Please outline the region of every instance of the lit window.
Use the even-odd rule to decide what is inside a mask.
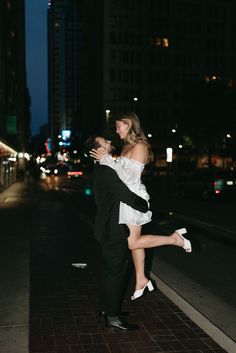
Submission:
[[[161,38],[157,37],[156,39],[155,37],[155,45],[157,46],[161,46],[162,42],[161,43]]]
[[[156,37],[152,39],[150,39],[150,45],[156,46],[169,47],[169,39],[167,38]]]
[[[168,38],[163,38],[163,47],[169,47],[169,43]]]

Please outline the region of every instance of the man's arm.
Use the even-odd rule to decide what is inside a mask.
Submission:
[[[111,168],[106,166],[100,166],[101,169],[102,167],[102,173],[99,173],[99,176],[98,175],[96,176],[101,178],[99,182],[103,183],[108,187],[110,192],[111,192],[117,201],[121,201],[125,203],[131,207],[139,211],[144,213],[148,211],[148,205],[146,201],[147,200],[145,200],[134,193],[124,184],[118,176],[116,172]]]

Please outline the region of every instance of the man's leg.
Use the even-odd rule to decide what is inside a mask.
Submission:
[[[127,277],[129,272],[130,258],[130,253],[126,239],[117,239],[102,245],[102,250],[103,258],[105,269],[103,278],[102,289],[102,308],[108,316],[114,317],[115,316],[119,316],[121,309],[121,303],[122,303],[127,284]]]
[[[120,315],[121,311],[121,306],[126,288],[127,284],[127,278],[128,270],[130,262],[130,252],[129,252],[126,239],[120,239],[111,242],[103,246],[103,256],[106,270],[104,275],[103,286],[103,298],[102,302],[103,304],[103,308],[106,314],[105,316],[107,327],[127,331],[139,329],[137,325],[128,322]]]

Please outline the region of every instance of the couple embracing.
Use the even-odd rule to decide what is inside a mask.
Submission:
[[[86,146],[90,151],[90,155],[96,162],[94,168],[94,192],[97,209],[95,224],[95,237],[101,245],[104,268],[103,280],[101,293],[100,314],[105,321],[106,326],[122,330],[136,330],[138,326],[129,322],[121,309],[122,302],[127,288],[131,253],[135,270],[135,277],[136,281],[134,290],[131,300],[135,300],[141,297],[147,288],[151,292],[154,288],[152,282],[145,276],[145,248],[151,248],[166,245],[172,245],[181,247],[187,252],[191,252],[192,248],[189,240],[182,236],[187,232],[185,228],[177,229],[170,235],[141,235],[142,225],[151,221],[152,214],[149,208],[149,196],[145,186],[141,181],[141,175],[146,164],[150,162],[152,157],[150,146],[142,129],[137,115],[133,113],[119,115],[116,120],[116,132],[125,143],[120,156],[116,161],[111,155],[112,149],[111,141],[107,140],[101,136],[91,136],[86,142]]]

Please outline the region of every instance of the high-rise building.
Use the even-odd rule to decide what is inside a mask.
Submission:
[[[91,3],[72,0],[50,0],[48,3],[48,63],[49,107],[49,124],[50,136],[55,144],[58,135],[61,135],[62,130],[72,129],[76,134],[81,136],[86,132],[101,125],[103,119],[102,114],[102,108],[98,114],[97,103],[99,100],[99,106],[102,106],[101,93],[101,81],[102,77],[101,62],[98,58],[94,61],[99,49],[97,39],[100,29],[93,33],[94,29],[94,24],[90,25],[88,14],[90,17],[92,13],[94,17],[99,14],[95,9],[96,0],[93,4],[92,12],[90,15],[90,9]],[[98,10],[101,11],[97,4]]]
[[[65,52],[64,47],[65,43],[64,36],[64,26],[65,0],[60,0],[56,2],[50,1],[48,3],[48,78],[49,86],[48,90],[49,94],[48,102],[49,112],[49,126],[51,135],[54,140],[65,124],[63,120],[65,116],[64,99],[65,101],[64,82],[65,73],[64,70],[64,58]]]
[[[202,117],[199,121],[199,125],[204,124],[204,119],[208,119],[209,115],[219,114],[217,102],[221,91],[235,91],[236,79],[236,62],[235,58],[236,36],[236,26],[235,22],[236,4],[234,0],[97,0],[90,1],[77,0],[51,0],[49,7],[49,38],[50,104],[51,130],[54,134],[59,133],[62,128],[76,128],[84,136],[110,123],[112,115],[126,111],[134,111],[139,115],[143,127],[153,140],[164,146],[175,131],[181,129],[187,133],[191,127],[189,122],[192,121],[192,134],[198,119],[196,112]],[[215,107],[201,107],[202,94],[216,83],[219,87]],[[211,117],[210,124],[215,121]],[[224,100],[221,108],[223,112]]]
[[[29,96],[27,88],[26,79],[25,50],[25,29],[24,0],[15,1],[11,0],[0,0],[0,137],[19,151],[23,152],[27,150],[30,136],[30,129]]]

